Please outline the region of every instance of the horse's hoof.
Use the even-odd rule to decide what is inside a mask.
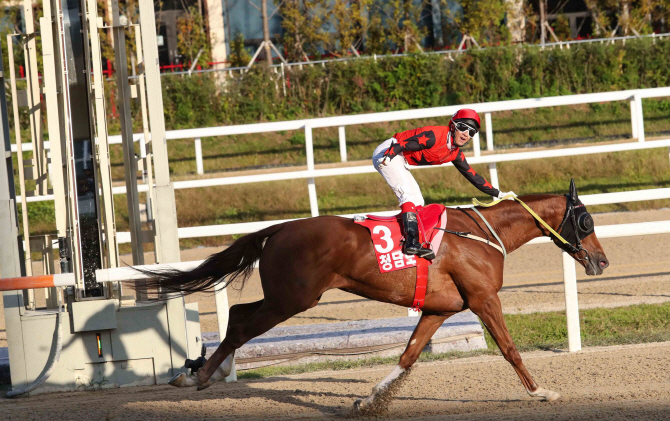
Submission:
[[[545,401],[549,402],[554,401],[560,398],[562,396],[557,392],[555,392],[547,389],[539,388],[534,392],[529,392],[529,395],[533,397],[537,397],[541,398]]]
[[[363,410],[362,406],[363,400],[359,398],[359,399],[356,400],[353,405],[353,410],[355,413],[359,413],[359,414],[363,412]]]
[[[168,384],[177,387],[191,387],[197,385],[196,381],[185,373],[180,373],[169,380]]]
[[[206,389],[210,387],[213,384],[209,381],[204,384],[200,385],[198,385],[197,390],[197,391],[201,391]]]

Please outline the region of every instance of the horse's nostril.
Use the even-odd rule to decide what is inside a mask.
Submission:
[[[608,267],[609,266],[609,262],[606,260],[601,260],[599,264],[602,269],[604,269]]]

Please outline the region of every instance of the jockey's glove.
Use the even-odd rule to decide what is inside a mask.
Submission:
[[[512,191],[508,192],[499,191],[497,198],[500,199],[502,199],[506,197],[504,196],[512,195],[512,197],[509,197],[508,200],[514,200],[514,197],[518,196]]]
[[[391,157],[387,155],[386,155],[379,159],[377,163],[379,167],[383,167],[387,165],[391,162]]]

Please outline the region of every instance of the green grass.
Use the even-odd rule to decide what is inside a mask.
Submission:
[[[582,310],[580,316],[582,346],[601,346],[670,341],[670,303],[655,305],[638,305],[608,309],[596,309]],[[568,345],[565,313],[560,312],[505,315],[505,320],[513,340],[520,351],[566,349]],[[338,361],[322,362],[290,366],[274,366],[239,372],[237,378],[260,378],[327,370],[345,370],[394,364],[398,361],[398,357],[373,357],[354,361]],[[501,355],[491,336],[485,331],[487,349],[470,352],[451,352],[442,354],[422,353],[418,362],[441,361],[484,355]]]

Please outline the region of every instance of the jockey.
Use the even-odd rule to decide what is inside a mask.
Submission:
[[[448,126],[427,126],[398,133],[378,146],[373,153],[373,165],[386,181],[399,199],[402,215],[405,241],[403,247],[403,254],[415,255],[431,260],[435,258],[434,251],[420,244],[416,208],[425,205],[419,186],[411,174],[408,165],[437,165],[450,162],[476,187],[481,191],[496,198],[502,198],[514,192],[502,192],[495,188],[471,168],[460,150],[480,129],[480,117],[473,109],[461,109],[452,116]]]

